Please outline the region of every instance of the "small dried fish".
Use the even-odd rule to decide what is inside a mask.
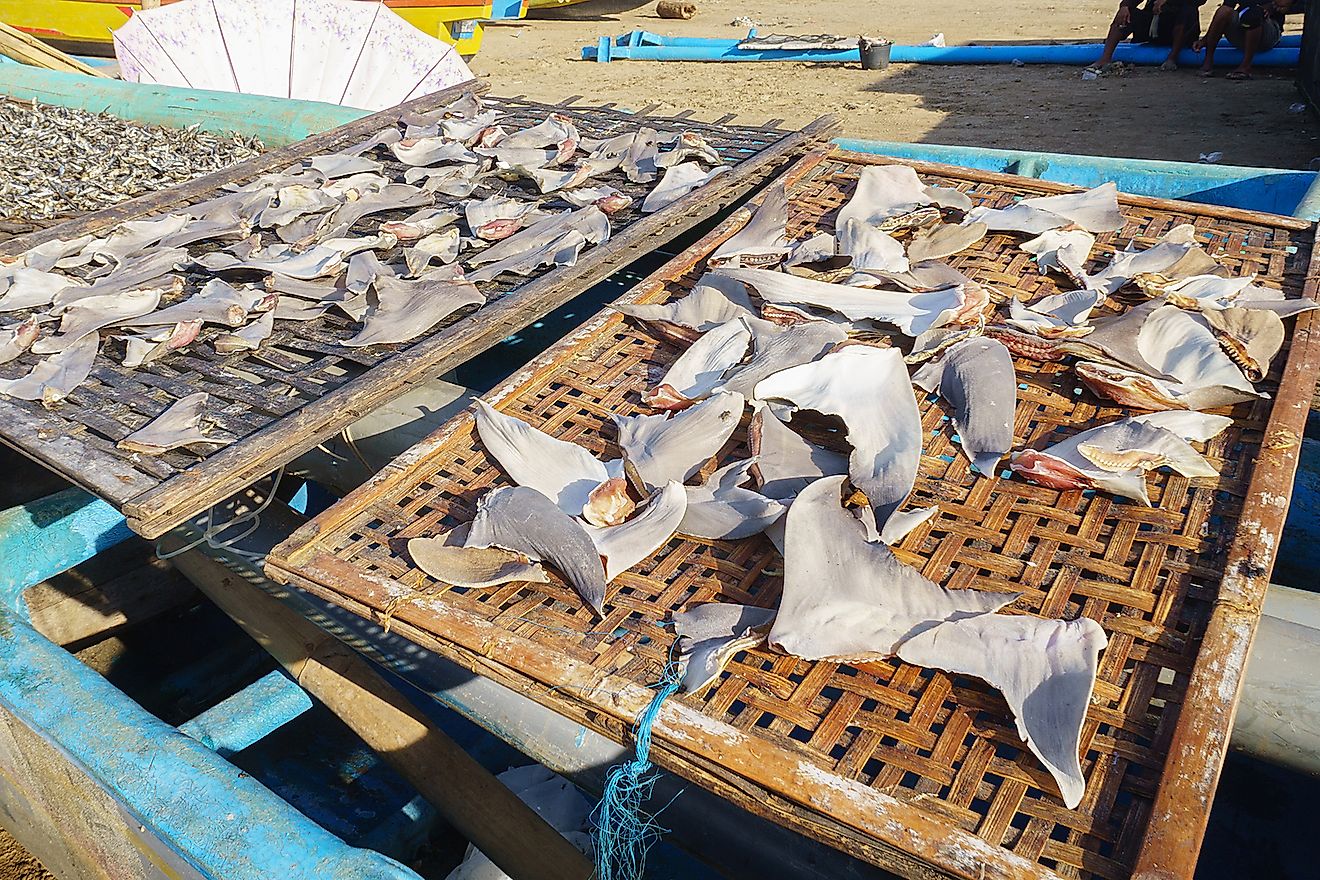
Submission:
[[[152,190],[158,190],[210,173],[257,155],[264,148],[257,138],[207,133],[192,125],[185,128],[141,125],[106,113],[93,113],[62,106],[8,99],[0,100],[0,128],[7,132],[6,171],[11,184],[0,187],[0,219],[43,221],[62,215],[90,213]]]
[[[209,437],[200,428],[209,396],[206,392],[198,392],[179,399],[143,427],[125,437],[117,443],[117,449],[150,455],[158,455],[174,449],[198,443],[227,444],[229,440]]]

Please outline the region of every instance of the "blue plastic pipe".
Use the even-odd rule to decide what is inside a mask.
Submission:
[[[861,63],[858,49],[822,50],[739,50],[737,39],[664,38],[662,43],[654,42],[656,36],[640,31],[641,37],[601,38],[596,45],[582,48],[582,58],[586,60],[731,61],[735,62],[768,61]],[[1075,44],[958,46],[944,47],[894,45],[891,49],[891,61],[897,63],[959,64],[998,64],[1019,61],[1026,64],[1088,65],[1098,60],[1104,47],[1098,43]],[[1114,60],[1132,64],[1157,65],[1167,59],[1167,49],[1151,45],[1123,43],[1116,52]],[[1252,63],[1266,67],[1295,67],[1299,62],[1300,49],[1288,45],[1258,54]],[[1237,65],[1243,57],[1240,51],[1224,44],[1216,53],[1216,60],[1223,65]],[[1203,55],[1185,49],[1179,56],[1180,63],[1191,66],[1200,63]]]
[[[0,512],[0,594],[8,608],[26,617],[26,605],[21,599],[22,591],[62,572],[129,538],[132,534],[121,514],[108,504],[77,488],[70,488],[38,500]]]

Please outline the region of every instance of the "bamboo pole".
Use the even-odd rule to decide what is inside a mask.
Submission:
[[[95,77],[112,78],[106,73],[90,66],[4,23],[0,23],[0,53],[23,64],[64,72],[79,73]]]
[[[588,880],[594,872],[591,863],[554,829],[464,751],[353,650],[196,549],[175,557],[174,564],[208,597],[275,658],[301,686],[330,709],[419,792],[463,835],[515,880]]]

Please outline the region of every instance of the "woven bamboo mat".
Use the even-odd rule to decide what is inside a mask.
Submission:
[[[1190,877],[1231,724],[1231,712],[1289,496],[1301,430],[1320,361],[1305,316],[1263,386],[1275,398],[1236,407],[1234,425],[1205,449],[1223,475],[1216,481],[1153,473],[1150,509],[1091,491],[1055,491],[1014,479],[976,479],[956,447],[946,409],[930,396],[919,400],[926,435],[919,478],[907,508],[938,504],[940,515],[905,538],[899,553],[945,587],[1025,591],[1010,610],[1057,618],[1093,617],[1110,636],[1082,736],[1087,792],[1079,809],[1065,809],[1048,774],[1018,740],[1005,702],[982,682],[891,661],[858,665],[803,661],[762,649],[740,653],[712,689],[666,702],[653,736],[657,763],[759,813],[906,876],[1121,878],[1158,867],[1164,877]],[[561,582],[467,590],[439,584],[411,565],[402,543],[471,521],[480,495],[509,481],[483,451],[466,413],[399,458],[374,479],[291,537],[268,557],[268,573],[372,619],[386,618],[403,635],[620,741],[649,697],[674,636],[659,622],[684,607],[713,600],[775,607],[781,588],[781,560],[763,535],[732,543],[676,539],[613,583],[603,623]],[[502,410],[605,458],[619,455],[609,416],[642,413],[639,397],[681,350],[608,309],[487,397]],[[1257,272],[1259,282],[1295,297],[1317,283],[1310,225],[1289,218],[1123,196],[1124,229],[1099,238],[1091,272],[1121,246],[1148,246],[1177,223],[1194,223],[1200,242],[1235,274]],[[1014,448],[1042,447],[1076,431],[1129,413],[1087,393],[1065,367],[1020,360]],[[887,160],[837,152],[812,155],[790,171],[790,236],[830,228],[864,164]],[[1004,294],[1016,289],[1031,298],[1058,291],[1052,278],[1039,275],[1013,236],[994,235],[950,261],[957,269]],[[629,299],[656,303],[682,296],[702,273],[705,256],[747,220],[743,210],[628,294]],[[975,203],[995,206],[1067,187],[995,174],[916,164],[925,181],[966,191]],[[710,468],[747,454],[741,430]]]
[[[552,112],[567,116],[584,136],[606,138],[647,125],[661,131],[700,133],[731,169],[698,192],[649,216],[638,210],[649,186],[629,183],[620,171],[600,179],[634,196],[634,206],[613,216],[610,241],[585,250],[573,267],[540,268],[524,279],[507,275],[479,285],[488,302],[479,309],[462,309],[421,338],[408,344],[347,348],[340,344],[357,332],[358,323],[333,310],[310,322],[277,322],[273,336],[256,351],[223,355],[208,343],[216,328],[206,328],[196,344],[139,369],[122,368],[118,345],[107,340],[90,378],[57,407],[47,410],[38,403],[0,399],[0,438],[124,510],[136,531],[153,538],[278,468],[405,389],[410,382],[428,379],[466,360],[537,319],[644,253],[739,199],[768,175],[828,137],[836,123],[825,118],[799,132],[707,122],[685,116],[645,116],[571,100],[554,106],[522,99],[490,98],[486,104],[502,112],[501,123],[512,129],[534,125]],[[366,139],[410,110],[423,112],[445,106],[463,92],[452,89],[353,122],[214,174],[3,243],[0,253],[15,253],[47,239],[99,232],[131,217],[164,213],[223,194],[224,187]],[[205,417],[216,425],[213,434],[237,438],[225,446],[195,446],[149,457],[119,450],[115,443],[150,421],[178,399],[199,390],[210,395]],[[161,302],[165,306],[195,293],[212,275],[194,267],[185,272],[185,290]],[[364,217],[352,231],[371,236],[381,221],[403,218],[412,208]],[[13,378],[31,371],[40,356],[28,353],[0,367],[0,376]],[[380,151],[387,177],[401,183],[407,167]],[[529,182],[501,184],[523,199],[537,197]],[[461,200],[438,194],[436,204],[462,212]],[[223,245],[212,241],[190,248],[194,256]]]

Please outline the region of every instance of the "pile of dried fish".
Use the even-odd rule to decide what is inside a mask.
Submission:
[[[580,133],[570,117],[554,113],[525,129],[472,95],[433,112],[409,114],[366,140],[258,177],[179,213],[123,222],[103,236],[50,241],[0,263],[0,365],[16,361],[0,375],[0,395],[55,406],[87,379],[98,356],[128,369],[143,369],[190,346],[209,346],[221,354],[258,356],[276,333],[332,313],[340,326],[355,325],[337,341],[346,348],[399,345],[416,340],[460,312],[476,309],[517,282],[548,267],[572,266],[582,251],[608,241],[614,222],[669,205],[730,168],[697,131],[660,132],[644,127],[597,140]],[[182,447],[228,442],[209,436],[205,394],[180,401],[130,437],[108,437],[127,453],[154,456]],[[91,139],[70,153],[101,156],[128,155],[135,169],[168,167],[155,150],[134,153],[135,136],[117,135],[114,150]],[[98,186],[121,178],[97,165]],[[644,196],[639,205],[610,181]]]
[[[0,220],[44,220],[59,216],[92,212],[152,190],[162,189],[229,166],[259,154],[265,148],[258,139],[236,135],[222,136],[200,131],[194,126],[183,129],[141,125],[107,114],[0,98],[0,139],[6,152],[0,167]]]
[[[748,224],[709,257],[707,273],[687,296],[663,305],[621,304],[616,308],[687,348],[641,398],[656,414],[614,418],[617,456],[605,461],[480,402],[475,421],[481,444],[516,486],[495,489],[481,498],[471,527],[410,542],[415,564],[443,583],[473,587],[513,581],[546,581],[545,564],[555,568],[597,614],[605,614],[612,581],[680,535],[707,540],[767,535],[784,557],[782,598],[778,610],[711,602],[674,614],[688,692],[707,687],[736,652],[760,644],[807,660],[860,661],[891,658],[980,678],[1003,692],[1024,742],[1054,777],[1065,805],[1076,807],[1087,786],[1079,756],[1081,729],[1107,636],[1095,619],[1053,620],[1002,611],[1021,594],[939,587],[889,549],[939,512],[935,507],[905,511],[921,462],[923,432],[914,385],[943,399],[971,469],[983,479],[1007,478],[999,463],[1013,451],[1017,382],[1013,357],[1079,357],[1078,372],[1091,387],[1150,412],[1093,427],[1047,449],[1018,451],[1011,470],[1046,487],[1102,489],[1147,504],[1146,474],[1164,466],[1192,478],[1216,477],[1215,466],[1195,447],[1224,431],[1233,419],[1197,410],[1250,399],[1283,340],[1279,317],[1317,306],[1233,279],[1179,227],[1147,251],[1121,253],[1099,274],[1085,271],[1096,234],[1123,226],[1114,187],[979,209],[961,192],[926,185],[905,165],[866,167],[851,200],[838,213],[837,233],[790,241],[783,183],[773,186]],[[989,291],[942,261],[994,231],[1021,232],[1041,271],[1056,272],[1075,289],[1026,305],[1012,298],[996,308]],[[817,445],[797,430],[803,411],[842,420],[848,455]],[[691,482],[723,448],[750,407],[749,458],[727,463],[700,484]],[[1152,300],[1113,319],[1089,318],[1107,298],[1129,288]]]

